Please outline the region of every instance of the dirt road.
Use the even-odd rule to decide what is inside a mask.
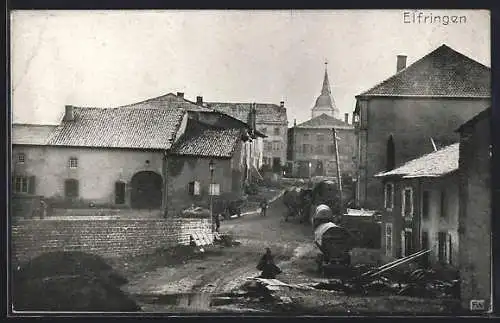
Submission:
[[[126,291],[134,295],[150,296],[154,295],[158,297],[170,294],[182,294],[205,293],[210,294],[228,292],[242,285],[248,277],[256,277],[259,273],[256,268],[257,262],[267,247],[271,248],[277,263],[284,271],[278,278],[283,281],[294,281],[307,280],[296,266],[290,266],[291,262],[300,258],[310,258],[311,268],[315,267],[313,259],[314,250],[311,240],[312,235],[310,227],[292,222],[285,222],[283,217],[285,208],[280,198],[270,205],[266,217],[256,214],[249,215],[236,219],[222,222],[220,232],[231,234],[242,245],[207,252],[207,256],[202,259],[192,260],[181,265],[159,268],[154,271],[141,274],[131,280],[126,287]]]

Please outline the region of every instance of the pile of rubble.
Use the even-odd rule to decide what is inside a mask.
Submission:
[[[460,293],[460,280],[456,277],[450,278],[446,277],[432,269],[417,269],[413,271],[402,271],[388,272],[384,275],[372,276],[368,275],[364,276],[358,276],[346,279],[335,278],[310,285],[316,289],[331,290],[341,292],[350,295],[364,295],[369,296],[396,295],[427,298],[458,298]],[[353,272],[359,269],[353,268]]]

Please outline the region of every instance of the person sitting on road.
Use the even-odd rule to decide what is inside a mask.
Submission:
[[[266,200],[264,199],[263,199],[260,204],[261,211],[261,215],[264,216],[266,216],[266,212],[268,205]]]
[[[270,248],[266,248],[266,252],[261,258],[257,266],[257,269],[262,271],[261,275],[259,276],[260,278],[273,279],[279,274],[282,272],[280,268],[274,264],[274,258],[271,252]]]

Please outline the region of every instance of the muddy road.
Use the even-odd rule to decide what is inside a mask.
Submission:
[[[192,311],[208,309],[207,301],[202,295],[211,295],[230,292],[237,289],[250,277],[257,277],[260,272],[255,268],[266,247],[271,248],[277,263],[284,271],[277,278],[285,282],[299,282],[308,280],[297,267],[291,264],[300,259],[306,259],[313,271],[316,252],[311,242],[312,236],[311,228],[306,225],[301,225],[292,221],[284,222],[285,207],[281,198],[271,204],[266,217],[256,214],[247,215],[240,218],[221,222],[220,233],[230,233],[242,245],[231,247],[212,247],[213,250],[207,250],[207,255],[201,259],[194,259],[179,265],[159,268],[153,271],[140,274],[131,279],[125,290],[136,297],[146,311],[173,311],[186,310],[173,295],[195,295],[198,300],[187,300],[188,306]],[[200,303],[198,308],[194,303]]]

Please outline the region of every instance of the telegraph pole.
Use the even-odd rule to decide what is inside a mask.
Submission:
[[[343,202],[342,185],[342,181],[340,169],[340,164],[338,146],[338,139],[337,137],[335,128],[332,128],[334,146],[335,146],[336,167],[338,184],[340,201],[340,203],[343,213],[343,207],[344,209]]]

